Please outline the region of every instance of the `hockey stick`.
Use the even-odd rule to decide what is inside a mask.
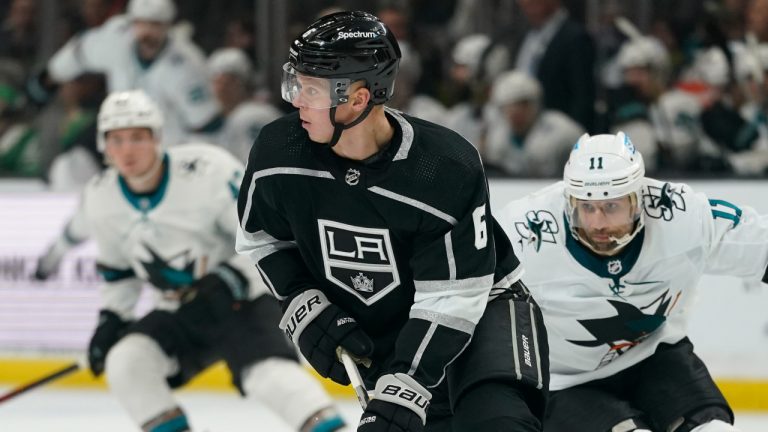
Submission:
[[[81,362],[74,362],[54,372],[28,383],[22,385],[0,396],[0,404],[8,400],[12,399],[33,389],[68,375],[81,369]]]
[[[337,347],[337,353],[340,360],[341,360],[350,379],[351,384],[356,394],[361,407],[365,410],[370,399],[370,395],[366,389],[356,363],[348,352],[343,347]]]

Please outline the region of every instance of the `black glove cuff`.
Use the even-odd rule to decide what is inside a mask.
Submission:
[[[128,325],[128,321],[123,320],[121,317],[114,312],[106,309],[99,310],[98,328],[101,328],[113,330],[119,330]]]
[[[223,288],[231,297],[231,301],[240,301],[248,299],[249,289],[249,281],[241,272],[230,265],[226,263],[222,263],[205,276],[200,280],[200,287],[208,285]]]

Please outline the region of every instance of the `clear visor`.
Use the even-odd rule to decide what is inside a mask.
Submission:
[[[350,79],[338,78],[331,79],[308,76],[297,72],[288,62],[283,65],[283,74],[281,86],[282,99],[290,103],[295,106],[316,109],[327,109],[348,101],[350,83]]]
[[[634,237],[640,227],[639,222],[642,212],[635,192],[617,198],[601,200],[583,200],[572,197],[568,200],[568,210],[570,218],[571,230],[577,238],[598,253],[611,253],[625,245]]]

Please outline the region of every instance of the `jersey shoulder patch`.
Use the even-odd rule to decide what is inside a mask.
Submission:
[[[688,210],[687,198],[691,195],[689,187],[684,184],[671,183],[648,179],[642,190],[643,209],[648,218],[666,221],[671,221],[678,215]]]

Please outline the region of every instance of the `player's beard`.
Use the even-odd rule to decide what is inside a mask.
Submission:
[[[618,229],[595,230],[587,231],[582,228],[578,229],[580,239],[587,244],[592,251],[600,255],[607,256],[611,256],[616,254],[622,249],[616,239],[621,239],[630,232],[632,225],[616,228]],[[598,241],[593,238],[598,235],[605,238]]]

